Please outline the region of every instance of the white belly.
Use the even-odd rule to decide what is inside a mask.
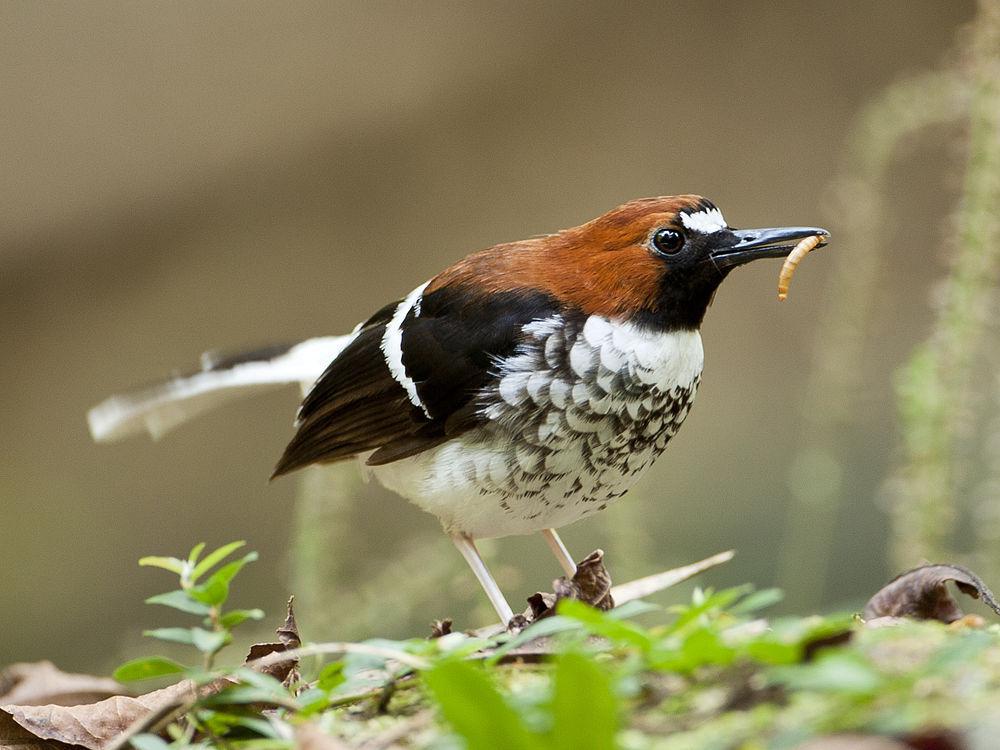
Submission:
[[[697,331],[653,332],[592,316],[575,330],[560,319],[533,322],[526,330],[532,335],[531,342],[500,366],[496,383],[481,399],[486,424],[416,456],[368,469],[379,482],[438,517],[448,532],[460,531],[477,538],[507,536],[563,526],[599,510],[623,495],[638,479],[680,427],[692,404],[703,367],[702,343]]]

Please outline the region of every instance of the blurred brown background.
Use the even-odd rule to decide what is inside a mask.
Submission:
[[[0,311],[4,364],[0,371],[1,663],[48,657],[71,669],[106,669],[142,648],[140,629],[171,621],[141,599],[171,586],[167,574],[135,567],[140,554],[185,552],[194,542],[244,538],[263,555],[237,587],[236,602],[277,612],[294,584],[296,481],[265,481],[288,436],[297,399],[293,390],[225,408],[153,444],[146,440],[99,447],[88,439],[84,411],[107,395],[190,366],[201,352],[347,331],[361,318],[471,250],[580,223],[632,197],[683,192],[709,195],[734,226],[820,224],[839,232],[826,181],[839,167],[851,118],[885,85],[936,63],[974,10],[971,2],[704,3],[97,2],[78,4],[24,0],[0,8],[0,129],[4,155],[0,178]],[[791,450],[802,435],[798,413],[830,262],[826,251],[805,261],[785,305],[774,300],[778,263],[760,263],[727,280],[705,324],[706,372],[697,407],[679,437],[626,503],[565,531],[576,554],[603,545],[618,581],[736,546],[738,559],[703,582],[778,585]],[[954,197],[953,149],[946,143],[916,148],[898,165],[889,202],[895,243],[885,249],[892,272],[879,294],[874,330],[839,494],[841,503],[826,577],[790,594],[786,606],[854,607],[890,574],[883,544],[887,523],[877,495],[896,442],[892,371],[927,331],[929,290],[944,268],[941,222]],[[432,618],[454,613],[470,625],[488,616],[474,582],[432,518],[378,489],[344,476],[326,554],[337,571],[319,613],[299,613],[307,638],[311,618],[344,637],[418,635]],[[511,539],[488,546],[512,601],[546,585],[557,572],[540,539]],[[414,573],[413,559],[438,561]]]

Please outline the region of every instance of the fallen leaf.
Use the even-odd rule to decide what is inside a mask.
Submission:
[[[286,618],[282,626],[276,629],[278,641],[269,643],[260,643],[252,645],[245,659],[246,664],[274,653],[287,651],[299,648],[301,644],[293,609],[294,595],[288,599]],[[286,660],[270,663],[254,668],[263,673],[272,676],[287,686],[299,680],[298,668],[298,660],[293,658]]]
[[[911,746],[891,738],[869,735],[847,734],[815,738],[796,746],[795,750],[911,750]]]
[[[14,721],[9,714],[0,712],[0,749],[5,750],[67,750],[76,746],[74,746],[50,740],[43,740],[37,737]]]
[[[436,639],[452,633],[453,620],[449,617],[444,619],[433,621],[431,625],[432,629],[430,639]]]
[[[527,599],[529,607],[524,613],[514,616],[509,626],[510,630],[519,630],[536,621],[553,615],[557,604],[560,600],[568,598],[576,599],[602,610],[609,610],[615,606],[611,591],[611,578],[603,563],[604,553],[599,549],[591,553],[577,564],[577,569],[572,578],[568,579],[564,576],[553,581],[553,593],[537,592]]]
[[[554,588],[557,599],[570,598],[577,599],[604,611],[613,608],[615,603],[611,592],[612,584],[610,575],[604,565],[604,551],[597,549],[577,564],[577,569],[571,580],[561,577],[554,582]]]
[[[52,704],[68,706],[94,702],[115,695],[130,693],[124,686],[110,678],[64,672],[48,661],[29,663],[16,663],[0,671],[0,702],[21,705],[33,705]]]
[[[918,619],[932,619],[947,623],[963,618],[963,612],[947,588],[947,582],[953,582],[960,591],[974,598],[979,598],[996,613],[1000,615],[1000,607],[991,591],[975,573],[961,566],[941,564],[920,567],[901,574],[887,584],[870,599],[863,610],[862,619],[869,621],[885,617],[910,617]]]
[[[71,706],[53,705],[32,705],[11,702],[0,706],[0,750],[38,750],[73,745],[92,750],[116,750],[126,744],[135,733],[153,731],[176,711],[190,704],[198,696],[204,697],[220,691],[229,681],[221,679],[198,688],[189,679],[137,697],[117,695],[95,702]],[[247,662],[268,654],[299,648],[300,641],[290,598],[285,622],[277,630],[278,642],[252,646]],[[297,659],[289,659],[265,667],[259,670],[281,680],[297,679]]]
[[[128,729],[133,723],[152,712],[160,711],[172,705],[180,705],[194,697],[194,684],[189,681],[184,681],[137,697],[114,696],[95,703],[73,706],[44,705],[34,706],[9,704],[0,706],[0,718],[7,716],[31,734],[34,738],[81,746],[90,750],[104,750],[113,739]]]

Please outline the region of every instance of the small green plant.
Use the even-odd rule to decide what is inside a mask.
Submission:
[[[202,557],[205,546],[204,542],[196,545],[185,559],[161,556],[150,556],[140,559],[139,565],[161,568],[177,575],[180,588],[148,598],[145,603],[165,606],[199,617],[201,625],[189,627],[172,627],[145,631],[144,635],[164,641],[194,646],[202,655],[201,670],[207,672],[213,669],[216,655],[231,642],[233,629],[247,620],[260,620],[265,614],[259,609],[236,609],[226,612],[223,608],[229,596],[231,582],[245,565],[258,559],[257,552],[250,552],[235,560],[224,562],[235,552],[245,546],[245,541],[237,541],[224,545]],[[126,682],[173,674],[190,673],[195,668],[186,666],[166,657],[154,656],[128,661],[114,672],[115,679]]]
[[[957,630],[938,623],[907,622],[880,629],[865,628],[853,614],[763,619],[758,612],[781,598],[777,590],[754,591],[749,585],[719,590],[696,589],[690,602],[665,608],[634,600],[605,613],[575,600],[561,600],[554,616],[539,620],[519,634],[482,637],[456,632],[433,638],[300,644],[292,612],[278,631],[279,643],[257,644],[245,663],[228,667],[215,664],[218,652],[233,640],[232,628],[263,615],[259,610],[225,610],[231,582],[255,554],[236,555],[244,544],[237,541],[204,555],[200,544],[185,558],[147,557],[140,563],[168,570],[179,578],[179,589],[147,599],[200,618],[196,626],[148,631],[152,638],[191,646],[201,654],[201,664],[190,667],[157,655],[123,664],[115,676],[126,681],[175,674],[184,678],[171,687],[170,710],[126,731],[109,749],[176,750],[231,748],[242,750],[293,750],[309,737],[334,739],[349,747],[399,746],[414,750],[444,747],[469,750],[567,750],[571,748],[684,750],[697,747],[794,747],[810,737],[851,731],[902,737],[943,729],[972,726],[991,709],[1000,680],[1000,625],[988,630]]]

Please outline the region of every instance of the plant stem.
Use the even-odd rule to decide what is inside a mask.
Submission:
[[[221,625],[221,612],[219,606],[211,606],[208,616],[212,627],[213,632],[223,632],[228,630]],[[204,653],[203,667],[206,672],[211,671],[214,664],[214,659],[221,647],[209,652]]]

